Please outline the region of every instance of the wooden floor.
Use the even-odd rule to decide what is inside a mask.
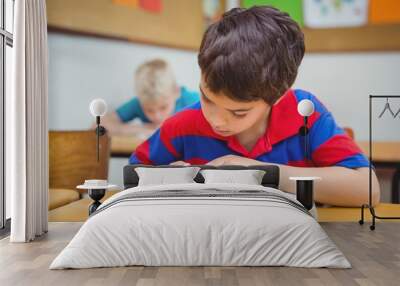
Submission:
[[[25,244],[10,244],[7,238],[0,241],[0,285],[4,286],[31,285],[66,285],[70,286],[81,285],[165,285],[169,286],[188,285],[225,285],[229,286],[240,285],[370,285],[400,285],[400,223],[392,222],[383,222],[378,224],[374,232],[369,230],[368,225],[360,226],[355,223],[322,223],[323,227],[343,252],[352,264],[353,268],[348,270],[328,269],[311,269],[280,267],[132,267],[77,270],[48,270],[49,264],[68,242],[83,223],[50,223],[49,233],[43,237],[31,243]]]

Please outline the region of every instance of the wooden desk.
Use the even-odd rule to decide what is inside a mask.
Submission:
[[[358,206],[357,208],[351,207],[317,207],[318,219],[319,222],[358,222],[361,217],[361,210]],[[400,216],[400,205],[398,204],[380,203],[375,209],[376,214],[380,216],[389,217],[395,217]],[[368,222],[372,220],[372,216],[367,208],[364,212],[364,220]],[[378,219],[376,221],[384,221]],[[400,221],[399,219],[394,221]]]
[[[49,222],[76,222],[85,221],[88,217],[88,210],[89,206],[93,203],[93,200],[87,197],[83,198],[63,206],[50,210],[48,218]],[[106,192],[105,196],[101,199],[101,203],[102,202],[113,195],[119,191],[114,190]]]
[[[400,164],[400,141],[387,142],[385,141],[377,141],[372,143],[372,152],[373,162],[386,163],[391,163]],[[366,155],[369,156],[369,141],[357,141],[357,143]]]
[[[111,139],[111,156],[114,157],[125,157],[123,158],[129,157],[134,151],[138,145],[143,142],[143,139],[131,136],[112,136]]]

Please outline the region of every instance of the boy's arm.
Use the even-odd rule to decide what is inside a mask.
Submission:
[[[310,129],[309,136],[312,162],[318,168],[298,168],[286,166],[281,167],[285,178],[294,174],[314,174],[322,178],[321,182],[315,182],[316,188],[315,196],[316,201],[327,204],[341,206],[360,206],[368,202],[369,194],[368,188],[369,176],[369,161],[357,145],[336,122],[334,118],[330,112],[327,111],[322,113],[320,117]],[[372,172],[372,205],[379,203],[380,197],[380,187],[375,172]],[[287,189],[291,183],[283,181]]]
[[[135,97],[130,100],[122,105],[114,111],[108,113],[101,119],[101,123],[107,130],[110,135],[135,136],[140,136],[144,138],[148,138],[155,130],[159,126],[149,123],[145,123],[141,124],[137,122],[129,122],[136,118],[140,118],[141,107],[138,99]],[[93,123],[92,127],[93,129],[96,127]]]
[[[197,127],[195,118],[197,118],[199,111],[199,106],[194,106],[190,109],[188,108],[177,113],[165,120],[160,127],[149,139],[139,146],[136,149],[130,158],[129,162],[132,164],[140,164],[163,165],[174,163],[180,165],[188,165],[188,163],[183,162],[186,154],[184,150],[191,147],[187,146],[185,149],[184,142],[184,136],[195,132]]]
[[[302,167],[295,167],[279,164],[271,164],[280,167],[280,178],[279,189],[287,192],[296,193],[296,185],[294,181],[289,180],[289,177],[302,176],[316,176],[323,179],[314,182],[314,198],[317,202],[330,205],[350,207],[359,207],[363,204],[368,203],[369,197],[368,187],[369,177],[369,168],[363,167],[364,168],[352,169],[339,166],[306,168]],[[216,159],[207,163],[213,165],[257,165],[265,165],[269,163],[233,155],[228,155]],[[372,171],[372,205],[379,203],[380,195],[380,186],[374,171]]]
[[[290,192],[295,193],[296,186],[294,181],[290,181],[288,178],[292,176],[317,176],[323,179],[314,182],[314,196],[316,201],[325,204],[349,207],[359,207],[363,204],[368,203],[369,199],[368,185],[369,179],[369,168],[363,167],[364,168],[353,169],[337,166],[310,168],[294,167],[283,165],[279,165],[280,169],[280,189]],[[375,172],[372,170],[372,204],[375,205],[379,203],[380,195],[380,187]]]
[[[163,123],[161,127],[155,131],[151,137],[137,147],[134,153],[130,156],[129,163],[132,164],[162,165],[170,164],[170,163],[181,160],[182,156],[182,147],[181,143],[179,139],[174,139],[171,132],[172,127],[168,120]]]

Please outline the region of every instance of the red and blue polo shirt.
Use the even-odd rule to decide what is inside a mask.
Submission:
[[[200,102],[195,103],[167,119],[157,131],[147,140],[138,147],[129,159],[129,164],[142,164],[161,165],[180,160],[193,164],[204,164],[219,157],[231,154],[249,158],[268,163],[274,163],[302,167],[313,167],[340,166],[351,168],[369,167],[369,162],[357,145],[337,124],[332,115],[316,97],[308,92],[301,90],[295,90],[289,89],[280,100],[272,106],[268,125],[264,134],[258,140],[253,149],[249,151],[241,145],[235,136],[222,137],[214,132],[202,113]],[[309,117],[308,126],[310,131],[308,135],[308,145],[310,158],[306,159],[304,149],[305,140],[303,136],[299,135],[299,129],[304,123],[303,117],[297,113],[297,103],[304,99],[310,99],[315,104],[315,112]]]

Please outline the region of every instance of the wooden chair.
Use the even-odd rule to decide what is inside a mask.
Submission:
[[[348,127],[343,127],[344,131],[349,135],[350,139],[351,137],[354,141],[354,132],[352,128]]]
[[[76,186],[84,183],[85,179],[107,179],[110,154],[110,138],[106,135],[100,137],[100,159],[97,163],[96,150],[96,133],[92,130],[86,131],[49,131],[49,175],[50,179],[49,184],[50,188],[49,193],[49,209],[51,209],[67,204],[80,198],[80,193],[86,192],[84,190],[77,191]]]

